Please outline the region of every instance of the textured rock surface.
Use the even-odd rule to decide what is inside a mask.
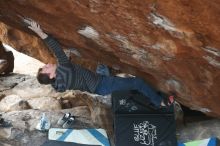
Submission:
[[[19,30],[6,25],[4,23],[0,23],[0,41],[1,39],[3,43],[8,44],[17,50],[24,53],[37,59],[42,60],[45,62],[54,62],[54,59],[53,59],[51,54],[46,48],[41,40],[40,40],[36,37],[32,35],[30,35]]]
[[[6,43],[10,44],[18,50],[41,60],[46,63],[52,61],[51,55],[45,48],[40,40],[33,36],[33,33],[24,27],[21,20],[22,16],[29,17],[39,22],[43,29],[54,36],[60,41],[62,45],[68,48],[77,48],[81,57],[72,55],[72,60],[93,69],[96,62],[101,62],[125,72],[135,75],[143,77],[159,89],[166,92],[172,91],[177,93],[179,102],[192,108],[214,116],[220,116],[220,109],[219,105],[220,99],[220,90],[218,89],[220,85],[220,43],[219,39],[220,29],[220,21],[219,17],[220,11],[220,1],[216,0],[211,1],[207,0],[197,1],[199,0],[167,0],[159,1],[151,0],[147,1],[125,0],[109,0],[105,1],[97,0],[68,0],[64,1],[56,0],[50,0],[42,1],[34,0],[30,1],[26,0],[8,0],[6,1],[0,1],[0,20],[8,25],[1,24],[1,40]],[[67,52],[73,52],[73,49],[69,49]]]
[[[181,142],[187,142],[195,140],[206,139],[212,136],[215,137],[217,137],[219,140],[220,134],[220,120],[218,119],[214,119],[212,120],[202,121],[198,122],[190,123],[183,127],[177,130],[178,140]]]
[[[110,100],[101,96],[91,95],[77,91],[68,91],[61,93],[57,93],[49,86],[42,86],[36,81],[36,77],[27,75],[17,74],[11,74],[10,76],[0,77],[0,113],[2,113],[4,119],[12,122],[13,128],[0,128],[0,145],[3,146],[8,144],[15,146],[40,146],[47,138],[47,133],[43,133],[36,130],[35,128],[42,114],[42,113],[46,113],[51,122],[51,127],[59,127],[57,124],[58,119],[64,115],[62,114],[69,112],[76,117],[76,121],[74,123],[72,128],[102,128],[106,129],[110,137],[113,138],[112,129],[112,120],[111,111],[108,105],[104,104]],[[67,105],[60,101],[61,98],[66,101],[70,103],[68,110],[63,108]]]
[[[41,98],[37,98],[29,100],[28,99],[28,103],[32,109],[36,109],[47,110],[57,110],[61,109],[61,105],[60,105],[59,101],[58,101],[52,97],[39,97]]]
[[[24,107],[22,106],[24,101],[23,101],[21,97],[17,95],[11,95],[4,97],[0,102],[0,111],[3,112],[1,111],[5,112],[14,111],[24,110],[26,108],[22,108]]]
[[[46,139],[47,141],[47,132],[42,132],[38,131],[35,129],[43,113],[45,113],[51,123],[51,127],[57,127],[61,128],[57,123],[58,119],[63,116],[63,114],[67,112],[74,113],[77,118],[72,128],[88,128],[95,127],[91,120],[89,113],[89,109],[86,106],[82,107],[76,107],[71,109],[65,110],[42,111],[40,110],[28,110],[9,112],[3,115],[3,116],[6,120],[10,120],[13,126],[12,128],[1,128],[0,131],[0,136],[1,140],[0,141],[0,146],[2,141],[2,143],[10,144],[14,146],[40,146]]]

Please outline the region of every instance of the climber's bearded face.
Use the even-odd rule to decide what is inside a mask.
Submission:
[[[49,78],[51,79],[56,77],[56,70],[57,66],[54,64],[47,64],[43,66],[41,72],[39,73],[48,74]]]

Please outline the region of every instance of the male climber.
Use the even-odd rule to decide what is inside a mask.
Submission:
[[[152,103],[157,107],[168,106],[173,103],[173,96],[168,97],[170,98],[165,98],[161,96],[152,88],[146,83],[142,79],[134,77],[124,78],[112,76],[106,76],[95,73],[80,66],[75,64],[71,63],[58,42],[51,36],[46,34],[40,27],[36,22],[30,19],[23,19],[29,25],[28,27],[38,35],[46,44],[55,55],[59,64],[47,64],[38,70],[37,78],[40,84],[51,84],[54,89],[59,92],[62,92],[66,90],[79,90],[97,94],[102,95],[106,95],[111,93],[117,90],[136,90],[140,92],[149,98]]]

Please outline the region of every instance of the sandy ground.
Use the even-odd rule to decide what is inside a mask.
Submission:
[[[9,50],[12,51],[14,55],[15,59],[14,73],[26,74],[35,76],[38,70],[38,68],[44,65],[44,63],[43,63],[38,60],[28,56],[24,54],[17,51],[11,47],[7,45],[4,44],[4,45],[8,51]]]

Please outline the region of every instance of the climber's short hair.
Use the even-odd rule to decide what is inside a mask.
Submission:
[[[41,74],[42,68],[39,68],[37,75],[37,79],[40,84],[50,84],[55,82],[55,81],[54,77],[53,79],[50,79],[48,74],[42,73]]]

